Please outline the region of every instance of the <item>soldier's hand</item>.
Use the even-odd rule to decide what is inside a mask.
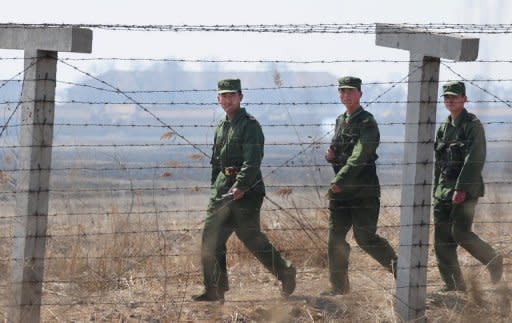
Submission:
[[[232,193],[233,193],[233,200],[237,200],[240,199],[244,196],[245,192],[237,188],[233,188],[229,191]]]
[[[330,148],[328,148],[325,154],[325,158],[328,162],[332,162],[335,161],[335,156],[334,151]]]
[[[342,190],[342,188],[337,184],[331,184],[330,189],[333,193],[340,193]]]
[[[462,191],[455,191],[452,198],[452,203],[455,204],[460,204],[464,202],[466,197],[466,193]]]

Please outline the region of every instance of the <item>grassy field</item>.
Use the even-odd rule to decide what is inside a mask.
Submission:
[[[323,297],[318,295],[329,286],[326,255],[327,219],[326,201],[319,197],[315,190],[282,189],[269,192],[262,214],[262,226],[272,242],[298,267],[297,291],[288,299],[280,297],[280,285],[248,252],[234,235],[228,242],[230,289],[223,305],[190,302],[191,295],[202,292],[199,252],[202,222],[209,192],[199,190],[165,195],[160,192],[134,191],[127,195],[106,194],[80,197],[71,192],[54,195],[51,201],[46,256],[42,317],[44,322],[215,322],[397,322],[394,312],[395,283],[391,276],[359,248],[349,236],[352,249],[350,268],[351,293],[345,296]],[[461,264],[471,290],[467,293],[444,293],[431,248],[429,258],[426,314],[430,322],[507,322],[511,320],[510,301],[511,294],[505,285],[511,274],[509,255],[512,251],[510,219],[505,210],[486,201],[506,200],[501,193],[491,192],[479,207],[477,222],[490,221],[499,223],[475,223],[475,231],[505,255],[505,282],[497,287],[490,284],[487,271],[463,250],[459,251]],[[389,206],[399,204],[399,191],[385,189],[382,196],[382,206],[378,232],[397,249],[398,242],[399,208]],[[5,317],[6,306],[9,302],[7,287],[8,275],[9,239],[13,209],[13,201],[4,201],[3,212],[0,277],[1,317]],[[287,209],[280,211],[270,200]]]
[[[351,245],[350,276],[352,291],[349,295],[334,297],[321,297],[319,293],[329,287],[326,250],[328,216],[324,188],[296,187],[306,183],[310,185],[326,185],[332,172],[329,168],[287,168],[265,177],[268,199],[264,202],[261,219],[263,230],[271,240],[298,269],[297,290],[287,299],[280,297],[280,283],[261,266],[234,235],[228,240],[228,264],[230,287],[224,304],[193,303],[190,296],[202,292],[200,257],[201,230],[208,199],[208,163],[193,153],[186,162],[168,161],[158,164],[127,163],[114,154],[83,155],[78,153],[74,161],[58,160],[54,167],[63,169],[52,174],[42,313],[43,322],[332,322],[399,322],[394,313],[395,283],[392,277],[357,246],[350,232],[348,238]],[[512,189],[505,185],[489,186],[485,198],[480,201],[474,229],[504,255],[506,264],[503,285],[491,286],[486,269],[463,250],[459,250],[460,261],[470,289],[468,293],[444,293],[431,246],[429,257],[426,314],[430,322],[507,322],[511,320],[510,303],[511,294],[507,286],[511,274],[512,226],[508,209]],[[395,166],[379,168],[382,185],[381,210],[378,233],[386,238],[396,250],[399,243],[400,185],[400,172]],[[0,245],[0,318],[5,318],[10,299],[8,289],[9,263],[14,215],[14,194],[4,193],[0,197],[2,239]],[[488,181],[507,181],[510,172],[497,172],[484,174]],[[0,182],[4,192],[9,190],[6,178]],[[188,164],[203,166],[199,169],[181,167]],[[109,168],[109,172],[93,171],[98,167]],[[281,164],[266,156],[267,163]],[[306,163],[315,164],[315,159]]]

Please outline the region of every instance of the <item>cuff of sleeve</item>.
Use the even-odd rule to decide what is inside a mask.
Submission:
[[[236,188],[243,191],[243,192],[247,192],[249,189],[249,187],[240,183],[241,182],[236,181],[233,185],[232,188]]]
[[[335,176],[333,180],[329,183],[332,184],[334,184],[341,185],[342,181],[342,179],[337,176]]]

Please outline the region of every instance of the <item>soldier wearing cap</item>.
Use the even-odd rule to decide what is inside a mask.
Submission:
[[[467,100],[464,82],[452,81],[443,85],[444,104],[450,114],[437,130],[435,144],[435,165],[433,194],[434,202],[435,238],[434,244],[436,257],[441,276],[445,284],[444,291],[465,291],[466,287],[457,258],[457,246],[461,246],[488,268],[493,283],[500,282],[503,270],[503,258],[488,244],[479,238],[472,230],[473,217],[478,198],[484,195],[484,186],[481,173],[483,168],[486,156],[486,140],[483,126],[477,117],[465,109],[464,105]]]
[[[396,275],[396,254],[388,242],[383,238],[376,234],[380,203],[380,187],[375,162],[378,157],[376,152],[380,139],[379,129],[373,115],[362,108],[360,104],[362,80],[356,77],[347,76],[339,79],[338,92],[346,111],[336,119],[335,133],[330,146],[325,155],[326,160],[333,165],[335,175],[331,182],[328,194],[329,198],[329,225],[328,254],[331,289],[321,293],[325,295],[336,295],[349,293],[350,289],[348,274],[348,270],[350,247],[346,240],[346,236],[349,230],[353,229],[354,237],[359,246],[388,270]]]
[[[290,295],[295,289],[296,270],[292,264],[284,259],[260,229],[260,211],[265,192],[260,166],[263,157],[264,137],[261,127],[257,120],[239,106],[243,98],[240,79],[226,79],[218,81],[218,102],[227,115],[218,125],[215,132],[213,150],[211,161],[212,169],[211,183],[212,189],[202,236],[202,249],[201,256],[205,289],[203,294],[193,296],[194,301],[223,301],[225,292],[229,289],[226,262],[226,242],[234,231],[238,237],[257,259],[273,274],[281,281],[283,297]]]

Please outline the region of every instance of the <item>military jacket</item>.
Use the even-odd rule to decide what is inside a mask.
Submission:
[[[212,169],[211,181],[212,187],[212,195],[217,198],[221,195],[229,191],[231,187],[240,189],[249,194],[256,194],[265,195],[265,189],[260,168],[261,163],[264,153],[264,136],[260,125],[254,117],[247,113],[244,108],[240,108],[239,112],[229,121],[227,117],[219,122],[215,131],[213,150],[211,161]],[[236,169],[236,174],[228,175],[224,170],[229,167]]]
[[[331,148],[334,152],[336,160],[333,164],[335,172],[335,176],[331,182],[340,185],[342,192],[330,195],[335,199],[351,199],[366,196],[380,196],[380,189],[375,162],[378,157],[376,150],[379,144],[380,138],[379,130],[376,122],[372,114],[360,107],[350,115],[345,112],[337,118],[336,123],[335,134],[331,143]]]
[[[463,191],[471,198],[483,196],[484,192],[484,186],[481,173],[486,159],[486,142],[484,129],[480,121],[475,115],[470,113],[464,108],[458,116],[453,120],[450,115],[441,125],[437,131],[435,145],[435,157],[434,188],[433,192],[434,198],[441,200],[451,200],[454,190]]]

